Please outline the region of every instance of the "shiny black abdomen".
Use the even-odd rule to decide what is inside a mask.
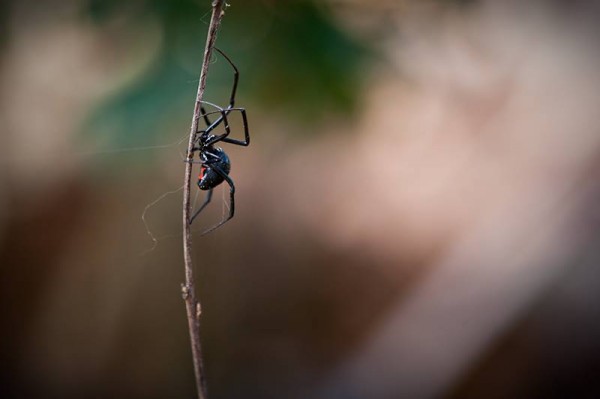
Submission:
[[[206,156],[203,163],[197,184],[201,190],[208,190],[217,186],[224,181],[224,177],[215,170],[215,166],[228,175],[231,167],[230,160],[226,153],[220,148],[214,147],[205,150]]]

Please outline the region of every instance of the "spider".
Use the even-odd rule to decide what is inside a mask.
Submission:
[[[199,160],[192,163],[200,163],[201,167],[197,183],[199,189],[208,192],[202,204],[190,219],[190,225],[210,202],[213,194],[213,189],[225,181],[230,187],[230,199],[229,214],[217,224],[202,233],[204,235],[220,227],[234,216],[235,208],[235,185],[229,174],[231,167],[230,159],[223,149],[214,145],[220,142],[243,146],[248,146],[250,142],[248,125],[245,108],[234,107],[236,92],[239,79],[239,71],[230,58],[219,49],[214,47],[228,62],[234,70],[234,80],[229,102],[226,109],[206,101],[202,101],[201,114],[207,127],[197,131],[194,138],[193,153],[198,152]],[[239,140],[228,137],[231,131],[227,117],[233,111],[240,112],[243,124],[245,140]],[[217,135],[212,133],[214,129],[223,124],[225,133]],[[217,111],[206,112],[204,104],[213,107]],[[219,115],[212,123],[209,116],[215,114]]]

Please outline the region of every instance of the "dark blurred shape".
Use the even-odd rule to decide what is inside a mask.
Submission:
[[[529,313],[521,319],[515,329],[509,332],[491,347],[455,387],[448,397],[454,399],[499,398],[600,398],[600,381],[597,377],[597,372],[600,368],[600,324],[597,319],[600,312],[600,249],[600,240],[597,234],[600,230],[600,219],[582,221],[582,228],[594,233],[597,237],[590,241],[571,262],[569,270],[561,279],[560,283],[555,284],[542,294]],[[595,192],[594,201],[600,199],[600,192]]]
[[[4,226],[6,236],[0,243],[0,262],[2,274],[2,283],[0,291],[0,304],[2,304],[2,322],[0,330],[0,385],[2,389],[2,396],[6,398],[36,397],[39,393],[35,384],[31,384],[30,366],[24,359],[28,357],[28,341],[37,335],[36,320],[41,317],[45,307],[44,300],[47,294],[46,289],[49,280],[61,273],[61,262],[82,221],[90,193],[85,186],[76,181],[70,181],[59,187],[35,208],[31,208],[31,202],[24,198],[14,197],[7,198],[12,211]],[[39,356],[33,356],[30,360],[39,361]]]

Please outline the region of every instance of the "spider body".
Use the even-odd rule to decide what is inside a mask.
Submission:
[[[204,156],[200,156],[202,164],[197,184],[201,190],[209,190],[218,186],[225,180],[224,176],[217,171],[217,167],[228,176],[231,168],[230,160],[225,151],[218,147],[211,146],[203,150],[205,151],[200,153],[205,155]]]
[[[201,116],[207,126],[203,129],[196,131],[192,153],[198,153],[199,161],[190,160],[189,162],[200,163],[201,167],[197,183],[200,189],[207,192],[204,202],[189,220],[190,225],[210,202],[212,197],[213,189],[224,182],[228,184],[230,188],[229,213],[222,221],[202,233],[205,234],[219,227],[231,219],[235,212],[235,186],[233,181],[229,176],[231,168],[230,159],[223,149],[214,145],[218,143],[227,143],[242,146],[248,146],[250,142],[249,131],[245,108],[234,107],[236,93],[239,77],[238,70],[231,60],[217,47],[213,48],[224,57],[234,70],[234,79],[229,104],[224,108],[206,101],[202,101]],[[228,137],[231,132],[228,117],[233,112],[240,112],[244,133],[244,139],[240,140]],[[224,134],[213,134],[214,129],[220,126],[224,127]],[[212,107],[214,111],[206,112],[205,105]],[[210,121],[213,114],[217,119]]]

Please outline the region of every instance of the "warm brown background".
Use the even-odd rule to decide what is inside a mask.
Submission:
[[[332,0],[315,7],[306,2],[232,1],[218,42],[242,70],[238,105],[247,107],[253,135],[250,148],[229,148],[239,201],[235,219],[207,237],[195,236],[194,256],[204,309],[202,330],[210,398],[592,398],[600,396],[600,206],[600,48],[597,44],[600,7],[594,1],[481,1],[477,2]],[[4,1],[1,12],[0,259],[1,281],[0,384],[5,398],[191,398],[194,387],[184,307],[178,289],[183,277],[180,230],[181,192],[176,192],[144,211],[158,197],[182,185],[181,145],[174,144],[187,133],[210,1],[106,1]],[[227,65],[217,59],[212,66],[216,102],[229,85]],[[223,208],[220,192],[204,224],[219,219]],[[141,215],[158,242],[153,245]]]

